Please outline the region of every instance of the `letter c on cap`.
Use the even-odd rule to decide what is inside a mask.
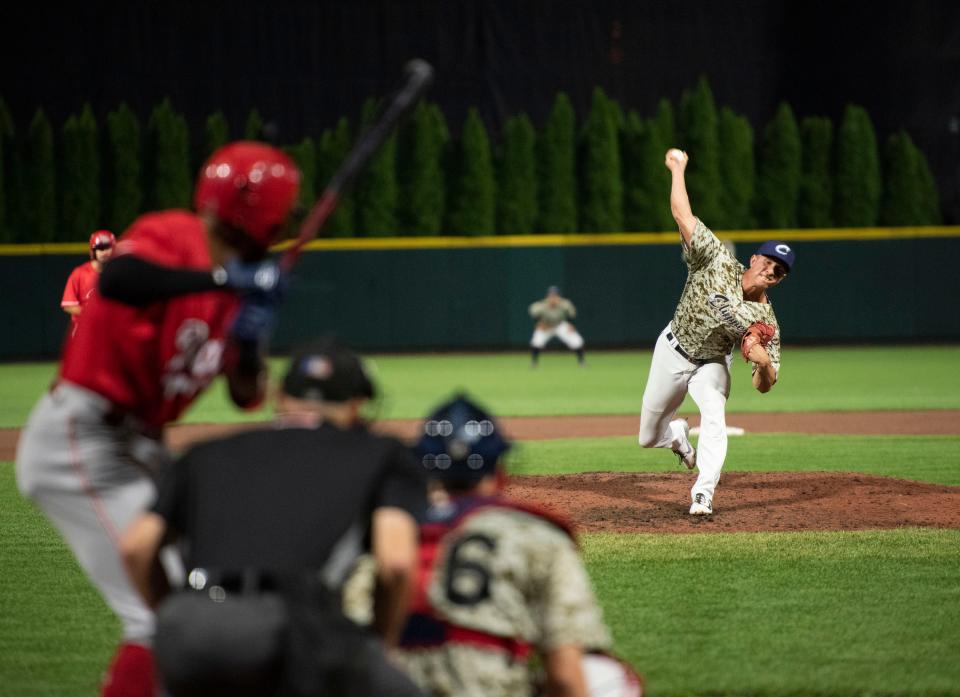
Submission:
[[[789,254],[792,250],[785,244],[780,244],[775,247],[776,251],[781,254]]]

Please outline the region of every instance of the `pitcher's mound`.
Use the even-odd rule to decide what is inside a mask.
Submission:
[[[908,526],[960,528],[960,488],[853,473],[821,472],[762,473],[724,472],[714,499],[714,515],[696,518],[688,514],[693,476],[687,473],[604,473],[556,476],[520,476],[509,479],[508,495],[552,510],[572,520],[581,532],[732,532],[887,529]]]

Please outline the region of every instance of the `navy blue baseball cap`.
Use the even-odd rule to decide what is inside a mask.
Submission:
[[[298,349],[293,356],[283,382],[283,391],[292,397],[316,401],[343,402],[356,397],[375,398],[377,390],[360,356],[331,337],[324,337],[316,342]]]
[[[548,287],[547,291],[547,295],[554,294],[560,295],[561,294],[560,289],[557,285],[552,285]]]
[[[757,249],[756,254],[766,256],[782,263],[786,268],[787,272],[791,271],[794,265],[796,254],[789,245],[781,241],[774,240],[770,240],[765,242]]]

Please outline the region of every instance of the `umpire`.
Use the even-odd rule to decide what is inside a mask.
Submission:
[[[163,476],[155,506],[133,523],[121,540],[124,561],[137,588],[159,613],[155,652],[160,681],[173,697],[232,695],[419,695],[417,688],[387,661],[384,649],[395,645],[404,621],[416,566],[417,522],[426,507],[426,489],[422,471],[399,441],[369,433],[362,418],[362,407],[376,392],[359,356],[329,339],[300,350],[293,358],[277,401],[277,424],[198,445],[179,458]],[[358,557],[369,550],[378,568],[374,626],[380,638],[343,617],[340,592]],[[179,542],[187,570],[187,588],[171,594],[159,562],[160,548],[171,541]]]

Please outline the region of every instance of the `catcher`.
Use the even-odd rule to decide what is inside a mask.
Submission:
[[[673,317],[657,340],[642,401],[639,442],[642,447],[671,448],[688,469],[699,468],[699,475],[691,491],[690,515],[712,515],[713,499],[727,451],[725,408],[730,388],[730,370],[733,351],[738,345],[744,358],[753,364],[752,383],[759,392],[767,393],[777,381],[780,364],[780,330],[767,292],[781,282],[794,266],[795,252],[781,241],[765,241],[750,258],[748,268],[739,263],[709,229],[692,212],[685,185],[685,169],[689,159],[684,152],[674,149],[667,152],[666,165],[672,174],[671,209],[681,234],[684,259],[688,267],[688,277]],[[688,391],[701,412],[701,429],[697,449],[689,442],[689,423],[675,416]]]
[[[605,652],[612,642],[570,527],[561,517],[502,495],[506,477],[502,456],[511,446],[494,417],[464,395],[458,395],[435,410],[423,423],[423,434],[414,449],[432,484],[431,506],[420,528],[419,568],[410,615],[396,657],[418,685],[434,697],[474,697],[538,695],[576,697],[641,697],[643,679],[628,665]]]

